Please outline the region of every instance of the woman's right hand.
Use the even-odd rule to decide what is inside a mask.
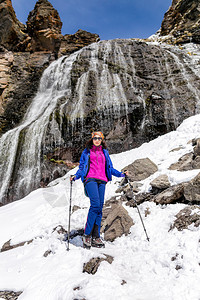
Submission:
[[[71,175],[70,177],[70,181],[74,181],[75,179],[75,175]]]

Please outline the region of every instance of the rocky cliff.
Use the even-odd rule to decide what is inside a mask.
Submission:
[[[1,190],[2,203],[19,199],[40,186],[44,186],[54,179],[65,174],[71,162],[77,162],[86,140],[90,137],[90,129],[100,129],[104,132],[111,153],[119,152],[130,149],[176,128],[185,118],[200,112],[199,90],[200,82],[199,72],[200,48],[198,44],[186,44],[181,47],[150,41],[131,39],[106,41],[98,42],[83,48],[83,46],[97,40],[98,36],[80,30],[74,35],[61,36],[60,32],[61,26],[60,18],[48,1],[37,1],[34,11],[29,14],[24,40],[19,40],[15,44],[15,50],[9,49],[2,42],[2,62],[1,115],[1,129],[3,133],[10,129],[0,140],[0,163],[1,169],[0,180],[3,184]],[[187,1],[174,1],[168,13],[182,3]],[[192,8],[197,1],[189,1]],[[168,18],[169,28],[173,19]],[[54,62],[56,56],[60,58]]]
[[[18,125],[23,118],[26,111],[37,91],[42,73],[49,64],[59,56],[68,55],[81,48],[93,42],[96,42],[99,38],[97,34],[92,34],[82,30],[78,30],[75,34],[62,36],[61,31],[62,23],[58,13],[53,7],[49,1],[45,0],[38,0],[32,12],[28,15],[27,25],[20,23],[16,17],[15,13],[12,6],[11,0],[1,0],[0,3],[0,134],[4,133]]]

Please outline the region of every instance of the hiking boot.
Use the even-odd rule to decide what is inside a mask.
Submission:
[[[91,236],[87,235],[83,235],[82,239],[83,243],[83,248],[90,249],[91,247]]]
[[[100,248],[104,248],[105,246],[105,245],[100,237],[96,238],[92,238],[92,243],[90,244],[94,247]]]

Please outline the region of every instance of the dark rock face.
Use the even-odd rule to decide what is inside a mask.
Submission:
[[[171,6],[168,11],[165,15],[161,27],[161,36],[170,35],[167,37],[167,41],[172,42],[176,44],[188,43],[189,42],[200,43],[200,19],[199,0],[174,0]]]
[[[34,96],[36,95],[40,79],[44,70],[55,58],[54,54],[48,53],[40,53],[36,52],[31,54],[27,52],[25,53],[21,53],[4,50],[5,51],[0,53],[0,62],[1,66],[4,66],[4,73],[3,75],[0,70],[0,77],[2,75],[2,82],[0,78],[0,88],[2,92],[0,96],[0,113],[0,134],[4,133],[9,130],[18,125],[23,118]]]

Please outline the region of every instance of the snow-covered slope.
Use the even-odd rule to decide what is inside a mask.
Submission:
[[[0,208],[0,247],[11,238],[11,244],[14,244],[34,238],[33,242],[9,251],[0,253],[0,290],[23,291],[18,300],[70,300],[74,299],[101,300],[121,299],[154,300],[200,300],[199,280],[200,276],[200,247],[199,243],[200,229],[191,226],[189,230],[184,230],[180,232],[176,230],[168,231],[176,215],[186,205],[180,204],[161,206],[151,202],[145,202],[139,206],[151,242],[147,241],[136,209],[125,206],[135,223],[131,228],[131,234],[117,239],[112,243],[107,242],[105,249],[95,249],[87,250],[77,246],[70,244],[70,251],[66,251],[66,244],[61,240],[57,232],[51,233],[57,225],[61,225],[67,229],[68,225],[69,193],[69,176],[77,170],[72,170],[66,176],[51,183],[50,187],[36,190],[23,199]],[[195,170],[184,172],[173,171],[167,169],[171,163],[175,162],[184,154],[192,150],[191,143],[187,143],[191,138],[200,137],[200,114],[183,121],[177,130],[162,136],[133,150],[111,156],[115,168],[120,169],[137,159],[148,157],[158,165],[158,171],[150,177],[143,181],[142,192],[150,189],[149,183],[160,174],[167,174],[172,185],[193,178],[200,170]],[[72,204],[82,207],[71,215],[71,229],[78,229],[83,228],[86,220],[89,201],[84,195],[82,183],[78,181],[73,184]],[[95,256],[101,256],[106,253],[114,257],[113,263],[102,262],[96,274],[92,275],[82,272],[83,264]],[[112,183],[107,183],[106,200],[113,196],[118,186],[119,178],[114,178]],[[151,212],[146,218],[143,214],[147,207]],[[51,254],[44,258],[43,254],[48,250],[52,250]],[[179,151],[170,152],[173,148],[182,147]],[[172,257],[177,257],[173,261]],[[177,264],[181,268],[176,268]]]

